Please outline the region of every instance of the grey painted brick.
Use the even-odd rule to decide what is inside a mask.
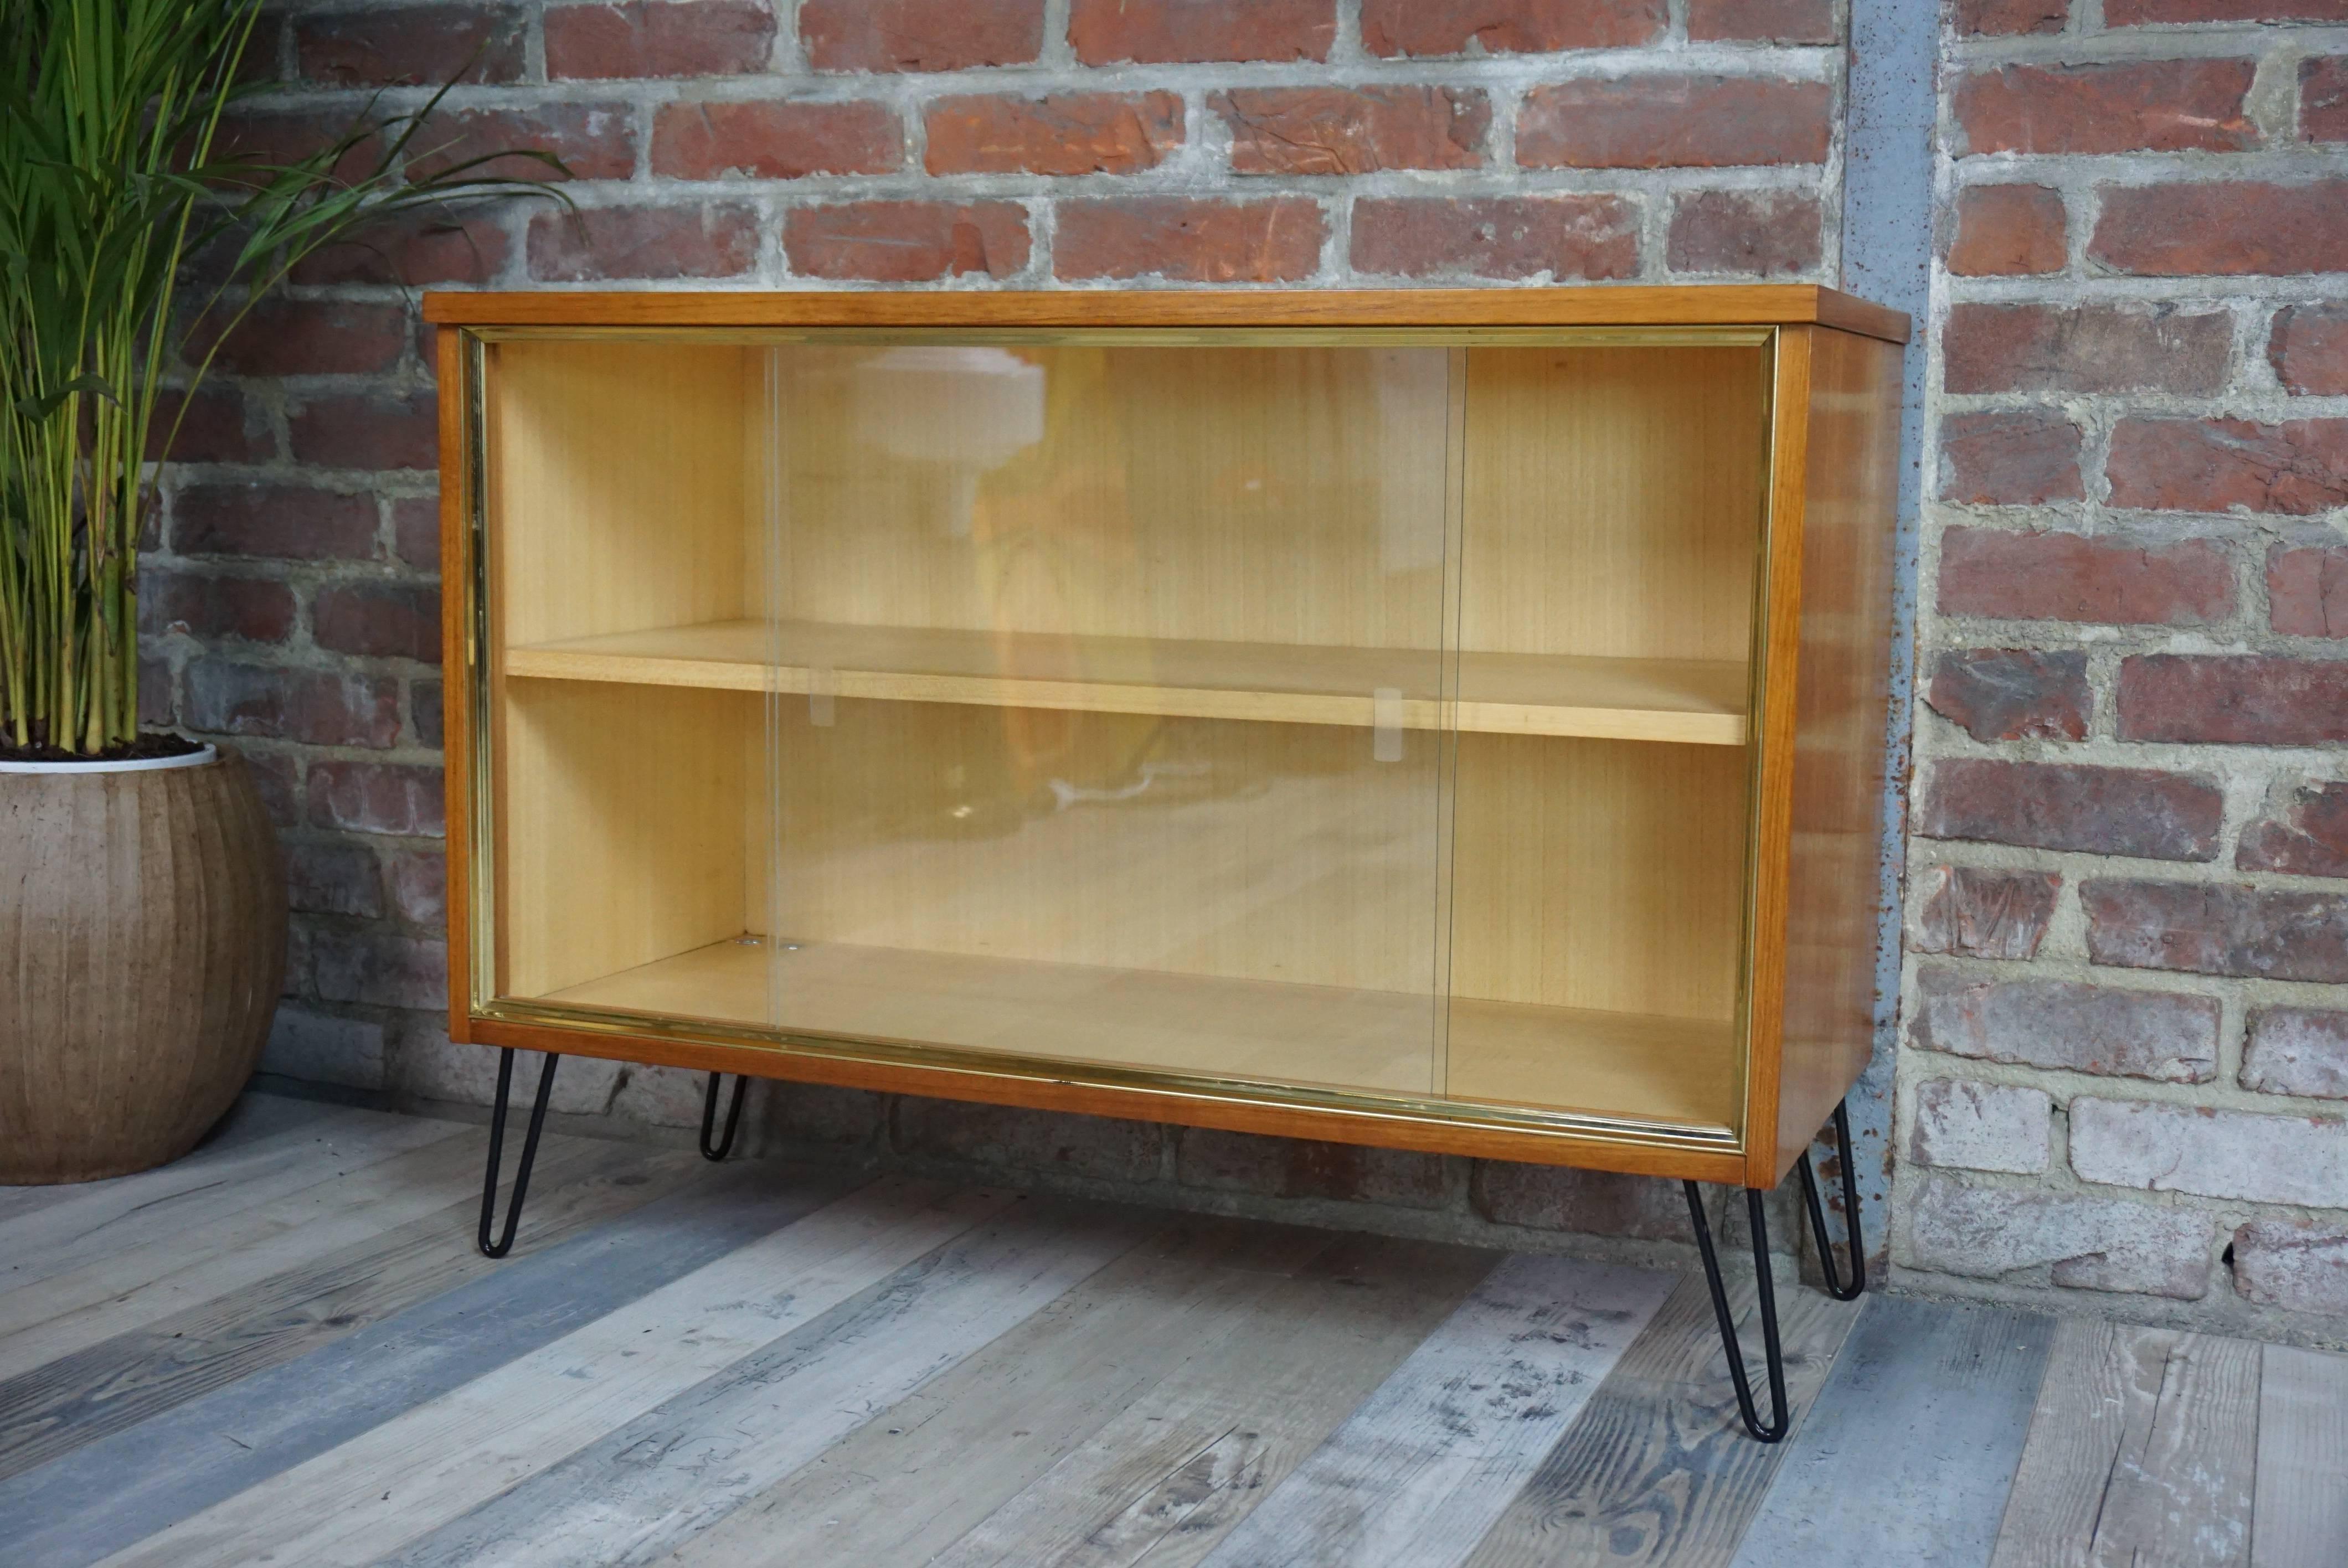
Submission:
[[[1908,1262],[1920,1268],[1973,1277],[1990,1278],[2048,1265],[2055,1285],[2198,1300],[2207,1293],[2209,1221],[2192,1211],[2127,1201],[2030,1191],[1976,1188],[1944,1176],[1927,1177],[1907,1215]]]
[[[390,1086],[402,1093],[424,1099],[477,1105],[492,1104],[500,1050],[481,1045],[454,1043],[438,1030],[417,1030],[399,1041],[389,1070]],[[561,1114],[602,1114],[610,1108],[623,1064],[600,1058],[565,1056],[556,1073],[549,1109]],[[527,1110],[536,1092],[542,1057],[536,1051],[516,1050],[509,1107]]]
[[[2348,1098],[2348,1011],[2295,1008],[2274,1008],[2252,1012],[2240,1079],[2243,1087],[2266,1092],[2330,1098]]]
[[[261,1070],[303,1081],[372,1090],[384,1087],[386,1072],[385,1029],[380,1021],[334,1015],[287,1003],[279,1006],[261,1062]]]
[[[2302,1118],[2081,1097],[2071,1102],[2069,1147],[2072,1167],[2083,1180],[2107,1184],[2256,1201],[2335,1206],[2348,1205],[2348,1121]]]
[[[2348,1315],[2348,1227],[2307,1222],[2264,1219],[2245,1224],[2233,1234],[2233,1277],[2237,1291],[2248,1300],[2302,1312]]]
[[[2204,1082],[2215,1077],[2220,1015],[2219,1002],[2211,998],[2091,985],[2063,980],[1976,979],[1952,968],[1929,968],[1920,972],[1911,1009],[1910,1040],[1920,1048],[1996,1061],[2177,1082]]]
[[[1916,1163],[2024,1173],[2044,1173],[2049,1162],[2052,1100],[2044,1091],[2027,1087],[1982,1083],[1960,1080],[1931,1080],[1918,1085],[1910,1156]]]

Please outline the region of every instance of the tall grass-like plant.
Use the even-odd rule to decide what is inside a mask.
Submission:
[[[273,164],[222,147],[225,111],[261,86],[241,80],[263,0],[0,0],[0,743],[91,755],[132,744],[138,736],[137,546],[152,497],[147,455],[168,452],[179,418],[156,430],[163,394],[177,389],[182,415],[220,344],[257,301],[306,255],[387,214],[452,199],[550,190],[541,182],[483,174],[489,153],[410,179],[418,137],[442,94],[414,112],[378,118],[371,108],[335,139],[298,161]],[[205,282],[190,282],[188,261],[204,255]]]

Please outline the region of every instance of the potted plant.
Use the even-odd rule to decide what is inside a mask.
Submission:
[[[151,456],[168,453],[187,398],[245,312],[303,258],[374,219],[428,203],[548,187],[481,171],[490,154],[409,178],[410,149],[442,95],[415,112],[379,118],[370,110],[308,157],[279,164],[236,152],[226,111],[255,89],[244,68],[263,0],[0,0],[0,1184],[87,1180],[149,1167],[183,1154],[224,1112],[257,1064],[283,979],[286,903],[278,849],[252,778],[232,753],[139,727],[137,548],[153,501]]]

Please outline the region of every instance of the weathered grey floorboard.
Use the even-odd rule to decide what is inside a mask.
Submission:
[[[2263,1348],[2258,1424],[2257,1458],[2250,1559],[2251,1568],[2336,1568],[2348,1555],[2348,1356],[2270,1345]]]
[[[1988,1562],[2045,1365],[2054,1324],[2043,1315],[1879,1296],[1869,1300],[1808,1416],[1788,1440],[1775,1481],[1734,1560],[1736,1568],[1980,1568]]]
[[[2102,1568],[2107,1564],[2160,1563],[2165,1567],[2247,1562],[2256,1441],[2258,1348],[2247,1342],[2067,1318],[2060,1324],[2026,1448],[2021,1459],[1998,1539],[1994,1568]]]
[[[542,1248],[528,1236],[505,1266],[288,1364],[271,1368],[0,1482],[0,1538],[15,1545],[9,1568],[83,1568],[512,1360],[837,1197],[844,1179],[742,1165],[584,1235]]]
[[[10,1476],[239,1380],[324,1348],[500,1266],[479,1254],[473,1241],[477,1194],[218,1298],[205,1300],[0,1383],[0,1477]],[[653,1200],[700,1172],[691,1153],[654,1152],[597,1141],[567,1140],[542,1148],[528,1214],[532,1244],[543,1247]]]
[[[1204,1562],[1219,1568],[1301,1568],[1304,1564],[1341,1564],[1347,1568],[1447,1568],[1462,1561],[1508,1505],[1607,1373],[1659,1307],[1675,1281],[1669,1274],[1550,1257],[1514,1256],[1503,1262],[1322,1446],[1272,1491]]]
[[[177,1188],[191,1168],[201,1172],[208,1163],[256,1141],[314,1121],[321,1107],[315,1102],[277,1095],[248,1093],[241,1097],[188,1156],[153,1171],[93,1183],[70,1183],[24,1186],[0,1185],[0,1245],[7,1242],[9,1222],[61,1203],[103,1194],[139,1194],[139,1202],[148,1195]]]
[[[345,1170],[446,1138],[452,1130],[448,1122],[355,1109],[295,1103],[303,1113],[294,1118],[271,1110],[263,1119],[280,1124],[274,1132],[211,1148],[159,1170],[83,1187],[75,1197],[0,1224],[0,1290],[12,1291],[84,1266],[97,1258],[180,1235],[219,1215],[259,1206]]]
[[[416,1542],[391,1561],[405,1568],[497,1564],[497,1568],[612,1568],[654,1560],[815,1458],[833,1442],[1026,1320],[1163,1226],[1164,1219],[1055,1200],[1025,1200],[961,1239],[917,1261],[585,1448],[491,1503]]]
[[[1262,1496],[1318,1446],[1455,1308],[1495,1263],[1491,1253],[1460,1246],[1352,1235],[1288,1276],[1271,1280],[1249,1314],[1220,1338],[1195,1343],[1184,1362],[941,1553],[931,1568],[1188,1568],[1211,1552]]]
[[[1327,1235],[1210,1218],[1184,1218],[1096,1273],[1029,1319],[837,1441],[816,1459],[678,1547],[670,1564],[733,1564],[749,1552],[813,1568],[817,1563],[926,1561],[1185,1361],[1191,1353],[1219,1345],[1282,1271],[1311,1261],[1334,1239]]]
[[[1575,1568],[1587,1564],[1630,1563],[1708,1568],[1729,1563],[1787,1450],[1753,1441],[1741,1423],[1707,1288],[1701,1276],[1683,1276],[1666,1304],[1601,1386],[1581,1415],[1468,1559],[1467,1568]],[[1818,1290],[1781,1287],[1778,1295],[1789,1399],[1799,1418],[1814,1402],[1863,1303],[1839,1303]],[[1758,1349],[1754,1288],[1748,1276],[1731,1290],[1742,1342]]]
[[[450,1136],[321,1180],[278,1199],[191,1226],[177,1235],[102,1256],[79,1267],[0,1295],[0,1378],[5,1378],[275,1273],[298,1262],[443,1206],[469,1185],[478,1194],[481,1170],[479,1143],[452,1126]]]

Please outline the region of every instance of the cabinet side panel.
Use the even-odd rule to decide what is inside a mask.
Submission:
[[[444,673],[444,810],[447,887],[447,972],[449,1039],[460,1042],[467,1040],[471,999],[471,873],[474,811],[471,786],[472,729],[471,571],[469,543],[470,493],[467,441],[471,390],[466,382],[464,337],[457,327],[440,327],[436,333],[436,372],[438,390],[439,572],[442,588],[442,666]]]
[[[1785,939],[1785,989],[1774,1177],[1782,1178],[1866,1065],[1871,1050],[1880,806],[1890,644],[1890,557],[1895,528],[1900,349],[1879,339],[1814,328],[1804,507],[1800,633]]]

